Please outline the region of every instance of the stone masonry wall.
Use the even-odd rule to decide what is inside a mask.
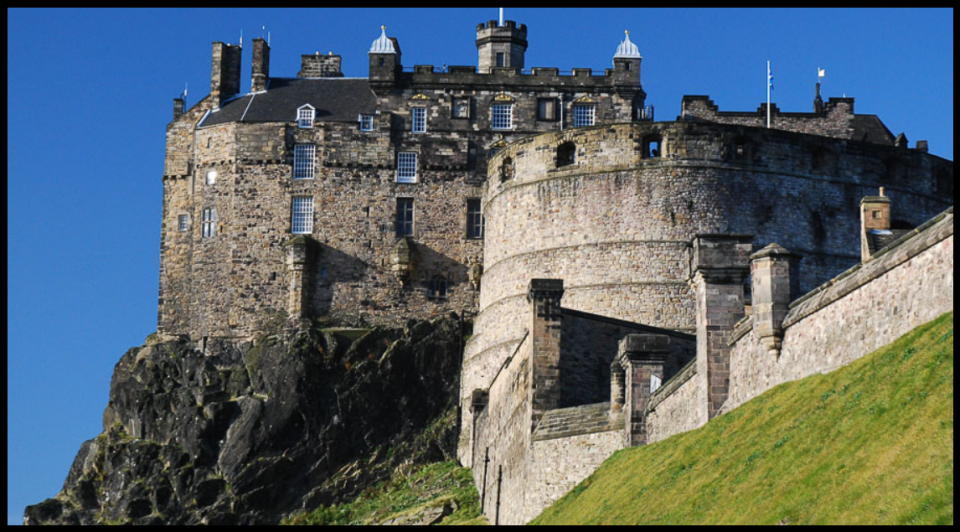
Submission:
[[[528,468],[524,522],[531,520],[591,474],[617,450],[623,447],[623,415],[610,416],[610,402],[599,403],[550,411],[544,416],[533,435]]]
[[[695,429],[705,423],[704,411],[700,406],[705,403],[704,389],[697,384],[695,377],[697,369],[696,362],[691,362],[671,379],[663,384],[651,397],[651,404],[647,413],[647,443],[653,443],[667,438],[673,435]]]
[[[782,349],[778,357],[768,352],[750,328],[744,327],[732,350],[730,396],[723,410],[730,410],[778,384],[818,373],[825,373],[847,364],[891,342],[903,334],[953,309],[953,216],[952,209],[922,230],[881,253],[792,304],[786,319]]]
[[[483,200],[487,219],[482,287],[474,337],[467,343],[462,381],[464,391],[486,387],[492,373],[509,353],[503,347],[520,339],[526,310],[525,291],[530,278],[558,278],[564,281],[563,307],[663,328],[693,332],[696,301],[690,288],[689,243],[697,233],[734,233],[754,235],[754,250],[776,242],[803,256],[800,268],[800,290],[809,290],[855,264],[859,258],[859,200],[883,185],[897,206],[894,218],[918,225],[952,203],[952,196],[938,196],[936,175],[953,172],[951,162],[912,150],[805,135],[791,132],[707,123],[640,123],[592,127],[540,135],[518,140],[496,154],[491,162]],[[557,149],[565,143],[574,143],[577,157],[572,165],[557,167]],[[661,157],[647,158],[644,146],[649,139],[661,140]],[[513,168],[505,180],[499,170],[506,162]]]

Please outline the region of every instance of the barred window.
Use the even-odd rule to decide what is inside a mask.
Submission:
[[[291,233],[296,234],[307,234],[312,233],[313,223],[313,196],[295,196],[292,198],[291,217]]]
[[[187,230],[188,226],[188,215],[184,214],[178,216],[178,230],[182,232]]]
[[[314,109],[308,106],[305,106],[298,109],[297,119],[299,128],[312,128],[314,121],[315,113]]]
[[[293,179],[314,179],[315,154],[315,146],[311,144],[298,144],[294,146],[294,156]]]
[[[417,152],[398,152],[397,167],[397,183],[417,183]]]
[[[574,127],[578,127],[593,126],[595,117],[595,105],[574,105]]]
[[[360,131],[373,131],[373,115],[361,115],[359,120],[360,124]]]
[[[467,238],[472,239],[483,239],[484,221],[481,210],[481,199],[467,199]]]
[[[202,212],[202,237],[205,238],[216,236],[216,223],[217,219],[216,210],[213,208],[205,208]]]
[[[396,236],[400,237],[413,236],[414,213],[413,208],[413,198],[397,198],[396,223]]]
[[[426,108],[412,108],[412,133],[422,133],[426,132]]]
[[[491,127],[493,129],[512,129],[512,104],[495,104],[492,106]]]

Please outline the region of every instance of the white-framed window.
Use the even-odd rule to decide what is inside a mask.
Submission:
[[[417,152],[399,152],[397,158],[397,183],[416,183],[418,175],[417,168]]]
[[[374,129],[373,126],[374,121],[373,120],[373,115],[359,115],[360,131],[371,131]]]
[[[497,104],[493,104],[491,110],[491,129],[512,129],[512,113],[513,103],[499,103]]]
[[[314,179],[315,154],[315,146],[311,144],[298,144],[294,146],[294,156],[293,179]]]
[[[213,170],[208,170],[205,175],[205,181],[207,185],[215,185],[218,174],[217,171]]]
[[[580,127],[593,126],[595,122],[595,105],[574,105],[573,109],[574,111],[574,127]]]
[[[312,128],[314,123],[315,113],[314,108],[308,105],[300,107],[297,111],[297,120],[299,128]]]
[[[313,196],[293,196],[291,206],[291,233],[296,234],[308,234],[312,233],[313,225]]]
[[[652,373],[650,383],[650,393],[652,393],[658,389],[661,386],[662,382],[660,377]]]
[[[178,231],[182,232],[187,230],[188,226],[189,219],[187,214],[182,214],[178,216]]]
[[[412,109],[412,133],[422,133],[426,132],[426,108],[418,107]]]
[[[467,199],[467,239],[483,239],[484,221],[481,209],[481,200],[478,198]]]
[[[216,236],[216,226],[217,216],[215,208],[210,207],[202,210],[202,237],[205,238]]]

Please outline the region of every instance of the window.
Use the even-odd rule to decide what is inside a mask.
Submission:
[[[576,161],[576,145],[572,142],[567,142],[560,145],[557,150],[557,167],[560,167],[574,164]]]
[[[452,117],[455,118],[468,119],[470,116],[470,98],[454,98],[452,109]]]
[[[202,212],[202,237],[205,238],[216,236],[216,226],[217,216],[214,208],[205,208]]]
[[[360,123],[360,131],[373,131],[373,115],[360,115],[359,121]]]
[[[437,275],[432,278],[429,284],[428,298],[446,299],[447,294],[447,281],[444,276]]]
[[[652,393],[658,389],[662,385],[662,381],[660,377],[652,373],[650,381],[650,393]]]
[[[186,231],[188,227],[188,215],[178,215],[178,231]]]
[[[556,121],[557,119],[556,105],[557,103],[556,99],[550,98],[540,98],[537,103],[537,119],[544,121]]]
[[[643,146],[644,148],[642,154],[643,158],[655,158],[661,156],[661,138],[657,136],[643,138]]]
[[[413,227],[414,219],[413,202],[413,198],[397,198],[396,225],[396,236],[400,237],[413,236]]]
[[[315,146],[311,144],[298,144],[294,146],[294,156],[293,179],[314,179],[314,164]]]
[[[585,127],[594,125],[595,111],[595,105],[574,105],[574,127]]]
[[[397,183],[417,183],[417,153],[413,152],[398,152],[397,167]]]
[[[422,133],[426,132],[426,108],[412,108],[412,133]]]
[[[878,219],[882,218],[882,211],[878,211],[874,210],[876,211],[872,211],[872,216],[874,219]]]
[[[313,108],[308,105],[302,107],[298,109],[297,119],[299,128],[312,128],[315,116],[315,112]]]
[[[295,196],[292,198],[291,217],[291,233],[296,234],[307,234],[312,233],[313,223],[313,196]]]
[[[491,125],[491,129],[512,129],[512,104],[495,104],[492,106]]]
[[[205,181],[207,185],[211,185],[215,184],[217,176],[217,172],[214,170],[210,170],[206,172],[206,181]]]
[[[513,178],[514,174],[514,165],[511,157],[506,157],[503,161],[500,168],[500,174],[501,182],[507,181]]]
[[[484,222],[481,210],[481,201],[479,198],[467,199],[467,239],[483,239]]]
[[[496,53],[496,66],[499,67],[504,67],[505,65],[505,53],[501,52],[497,52],[499,53]]]

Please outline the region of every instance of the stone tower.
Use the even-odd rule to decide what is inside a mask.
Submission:
[[[485,23],[478,24],[476,43],[479,55],[478,72],[483,73],[490,73],[494,67],[503,67],[522,70],[524,66],[524,56],[527,45],[527,29],[525,25],[508,20],[501,25],[495,19]]]

